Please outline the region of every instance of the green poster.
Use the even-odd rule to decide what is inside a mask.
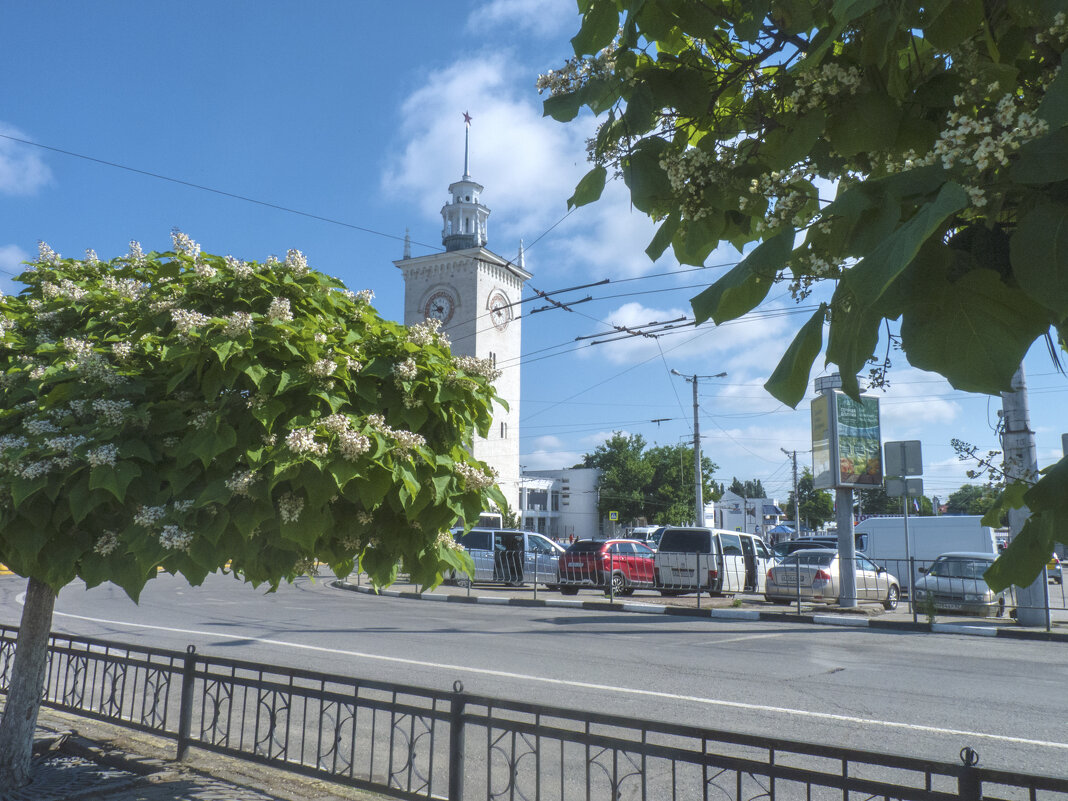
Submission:
[[[881,485],[882,481],[881,446],[878,399],[873,397],[862,397],[859,402],[840,392],[835,392],[836,414],[835,424],[838,448],[838,487]]]

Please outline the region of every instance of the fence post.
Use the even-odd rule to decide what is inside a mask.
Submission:
[[[187,648],[187,653],[183,663],[177,744],[177,760],[184,760],[188,755],[192,720],[194,675],[196,659],[196,646],[191,644]]]
[[[964,747],[959,754],[963,764],[958,781],[958,796],[963,801],[982,801],[982,782],[975,766],[979,763],[979,757],[976,751],[969,747]]]
[[[462,681],[456,680],[453,686],[454,694],[451,700],[450,713],[449,779],[448,784],[448,801],[462,801],[464,784],[464,723],[463,719],[466,703]]]

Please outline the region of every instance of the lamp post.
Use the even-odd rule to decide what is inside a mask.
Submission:
[[[702,482],[701,451],[699,425],[698,385],[699,379],[721,378],[727,376],[726,372],[710,375],[686,375],[674,369],[670,369],[671,374],[681,377],[692,385],[693,391],[693,440],[695,487],[695,521],[697,526],[704,527],[705,523]]]

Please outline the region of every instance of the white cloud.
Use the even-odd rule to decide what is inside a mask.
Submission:
[[[952,388],[945,380],[933,374],[913,368],[896,368],[891,371],[889,388],[885,393],[874,392],[880,399],[880,417],[885,440],[919,439],[926,426],[948,424],[958,422],[962,415],[962,407],[955,399],[942,397],[954,392]],[[953,434],[947,433],[947,440]]]
[[[741,379],[755,375],[768,375],[777,363],[796,325],[800,324],[795,316],[748,317],[716,326],[709,323],[695,329],[691,322],[656,339],[637,336],[618,340],[579,351],[582,357],[604,359],[615,364],[633,364],[656,356],[663,352],[670,365],[683,372],[711,373],[725,370]],[[651,307],[635,301],[624,304],[604,318],[609,323],[633,329],[656,321],[668,322],[681,317],[693,318],[690,306],[661,308]],[[615,335],[605,330],[605,338],[610,339]],[[590,334],[600,334],[602,330],[590,330]]]
[[[423,218],[418,230],[440,223],[439,211],[447,198],[447,186],[462,177],[464,162],[464,125],[461,113],[468,110],[472,116],[469,170],[473,179],[486,187],[481,199],[492,209],[504,212],[490,215],[489,226],[490,247],[509,258],[522,236],[529,242],[566,214],[566,200],[585,171],[584,148],[585,133],[580,125],[563,125],[541,116],[541,107],[531,76],[505,55],[497,52],[471,57],[428,75],[426,82],[403,103],[398,129],[405,144],[383,175],[383,190],[403,202],[418,206]]]
[[[4,245],[0,247],[0,272],[20,274],[24,268],[21,263],[29,259],[29,254],[17,246],[13,245]]]
[[[0,193],[12,195],[33,195],[37,190],[51,181],[52,175],[49,168],[31,146],[5,139],[0,138]],[[16,128],[0,123],[0,133],[22,139],[30,138]]]
[[[578,15],[577,8],[573,0],[492,0],[474,9],[468,18],[467,29],[474,32],[481,32],[495,28],[507,27],[545,37],[569,31],[577,32],[581,19]]]

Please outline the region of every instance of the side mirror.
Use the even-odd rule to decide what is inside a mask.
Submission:
[[[877,574],[883,574],[887,572],[886,568],[880,565],[877,569]]]
[[[917,569],[918,573],[922,574],[926,574],[928,572],[928,568],[924,567],[918,567]]]

